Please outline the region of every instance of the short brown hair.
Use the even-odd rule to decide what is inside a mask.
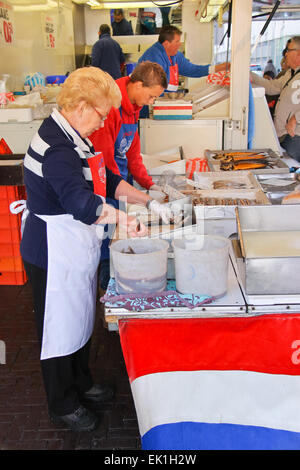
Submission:
[[[154,62],[146,61],[139,64],[134,70],[130,77],[130,82],[134,83],[141,81],[144,87],[152,87],[158,85],[166,89],[168,85],[167,82],[166,74],[163,68],[158,64]]]
[[[105,24],[102,24],[99,29],[99,32],[102,34],[111,34],[111,30],[109,25]]]
[[[299,49],[300,47],[300,36],[295,36],[290,39],[293,40],[296,44],[298,47]]]
[[[169,25],[171,26],[166,26],[161,29],[158,40],[161,43],[165,42],[166,40],[170,42],[173,40],[175,35],[180,35],[183,33],[177,27],[173,26]]]
[[[77,69],[70,74],[62,85],[56,100],[59,107],[69,111],[75,109],[81,101],[85,101],[89,105],[93,107],[95,106],[108,105],[118,108],[121,103],[121,93],[119,87],[110,75],[97,67],[91,66]]]

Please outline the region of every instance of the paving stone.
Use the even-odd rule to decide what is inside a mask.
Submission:
[[[30,285],[21,286],[0,286],[0,339],[6,342],[6,364],[0,364],[0,450],[40,450],[111,449],[121,450],[140,449],[140,440],[135,411],[129,382],[120,345],[119,334],[108,331],[103,321],[103,306],[98,302],[95,328],[92,340],[90,366],[96,383],[107,382],[115,387],[116,393],[115,398],[110,402],[97,407],[96,412],[100,419],[99,427],[91,433],[74,433],[62,425],[53,424],[48,415],[47,404],[42,381],[39,358],[39,348],[37,342]]]

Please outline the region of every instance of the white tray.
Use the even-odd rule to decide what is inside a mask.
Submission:
[[[33,119],[33,109],[31,108],[0,108],[0,122],[6,122],[4,123],[15,122],[31,122]]]

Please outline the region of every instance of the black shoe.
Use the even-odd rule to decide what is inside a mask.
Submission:
[[[52,420],[56,423],[64,423],[73,431],[81,432],[88,431],[93,431],[98,426],[99,422],[98,417],[84,407],[79,405],[79,408],[72,413],[66,415],[60,416],[51,414]]]
[[[87,402],[97,403],[101,403],[112,399],[114,395],[114,391],[110,386],[106,385],[94,384],[91,389],[84,393],[82,397],[82,401]]]

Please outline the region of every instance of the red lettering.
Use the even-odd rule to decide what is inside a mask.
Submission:
[[[3,23],[3,29],[5,41],[7,43],[12,43],[13,28],[11,23],[4,20]]]

